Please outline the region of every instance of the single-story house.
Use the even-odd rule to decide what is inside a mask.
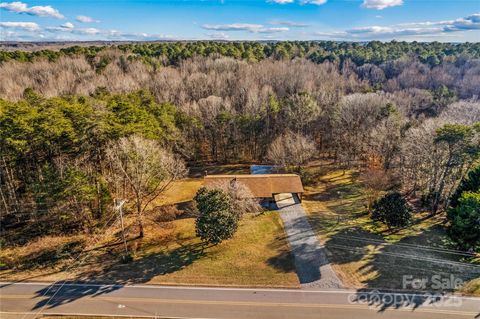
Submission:
[[[254,174],[250,175],[244,174],[246,175],[206,175],[204,178],[204,186],[214,186],[217,184],[227,182],[231,184],[236,182],[241,183],[248,187],[253,197],[262,201],[266,201],[270,202],[274,201],[275,195],[285,193],[291,193],[301,201],[302,194],[304,193],[303,185],[299,176],[295,174]]]

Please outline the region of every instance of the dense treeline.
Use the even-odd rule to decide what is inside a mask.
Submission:
[[[458,97],[464,99],[480,96],[480,60],[459,56],[445,60],[437,65],[424,64],[414,57],[404,57],[384,62],[378,65],[369,63],[358,65],[350,60],[316,63],[304,58],[286,59],[264,59],[258,62],[217,56],[207,58],[199,56],[180,61],[177,65],[164,65],[162,58],[154,58],[148,63],[134,58],[118,49],[105,49],[94,57],[88,57],[81,55],[65,56],[53,61],[39,59],[29,63],[13,61],[0,63],[0,97],[12,100],[21,99],[24,89],[31,88],[45,96],[50,97],[62,95],[90,95],[99,87],[105,87],[109,92],[124,93],[140,89],[147,89],[153,92],[158,100],[174,102],[180,104],[211,95],[221,96],[230,95],[229,92],[216,92],[220,84],[273,86],[281,95],[290,94],[292,90],[312,90],[316,87],[304,87],[316,77],[316,82],[327,74],[332,74],[333,78],[326,80],[324,86],[339,86],[338,91],[352,90],[345,85],[363,86],[362,91],[379,91],[392,92],[411,89],[408,95],[415,95],[417,99],[432,99],[440,107],[445,104],[447,98]],[[270,83],[268,79],[275,76],[284,83]],[[294,77],[280,79],[283,75]],[[345,79],[338,82],[339,76]],[[260,75],[266,78],[261,80]]]
[[[27,89],[24,100],[14,103],[0,100],[0,198],[2,202],[2,212],[10,212],[14,215],[2,214],[5,223],[21,223],[32,218],[36,221],[26,233],[32,235],[54,231],[65,231],[83,227],[90,230],[103,223],[111,210],[113,193],[119,195],[132,189],[124,184],[132,181],[132,177],[121,179],[115,178],[121,170],[117,166],[108,150],[113,147],[116,154],[121,145],[114,145],[110,143],[127,136],[141,135],[149,139],[157,140],[160,146],[166,145],[178,135],[176,124],[176,109],[172,104],[155,104],[151,95],[144,92],[114,96],[100,90],[93,97],[70,97],[46,99]]]
[[[130,58],[140,58],[148,62],[152,58],[161,58],[162,62],[168,64],[176,64],[180,61],[196,56],[208,57],[218,55],[252,61],[258,61],[268,58],[280,59],[305,58],[317,63],[321,63],[325,61],[338,62],[349,60],[360,66],[367,63],[379,65],[385,62],[405,57],[413,57],[432,66],[437,65],[446,60],[456,59],[460,56],[464,58],[480,58],[480,43],[447,43],[431,42],[427,43],[411,42],[386,42],[374,41],[366,43],[326,41],[295,41],[273,42],[234,42],[198,41],[191,42],[136,43],[113,45],[109,48],[118,48]],[[90,59],[94,58],[98,53],[106,49],[106,46],[73,46],[57,50],[45,49],[31,52],[25,51],[0,51],[0,62],[11,60],[23,62],[31,62],[38,58],[47,58],[52,62],[63,56],[73,56],[82,55]]]
[[[267,153],[271,145],[283,146],[283,141],[300,141],[313,156],[331,159],[343,167],[376,167],[395,181],[395,188],[435,213],[446,208],[460,180],[478,160],[480,143],[480,65],[478,44],[367,43],[363,44],[326,42],[238,43],[199,42],[195,43],[164,43],[120,45],[115,48],[65,48],[53,59],[32,58],[32,62],[4,61],[0,66],[0,176],[0,210],[8,212],[1,217],[9,223],[22,223],[23,218],[56,222],[36,223],[31,232],[49,232],[83,228],[91,231],[104,222],[112,205],[112,198],[131,190],[118,180],[112,184],[112,177],[121,165],[112,165],[112,150],[132,142],[150,146],[139,138],[152,140],[167,152],[173,152],[191,162],[267,162],[272,160]],[[312,59],[312,52],[324,46],[343,52],[340,59]],[[423,50],[441,55],[440,62],[430,63],[421,57]],[[286,56],[276,56],[280,48],[288,48]],[[225,54],[211,48],[238,52]],[[259,57],[244,56],[246,50]],[[182,53],[188,47],[193,57]],[[353,56],[365,56],[361,62]]]

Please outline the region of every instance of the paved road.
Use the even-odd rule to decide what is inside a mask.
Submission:
[[[391,319],[402,318],[441,319],[458,318],[471,318],[480,317],[480,298],[464,298],[449,296],[437,299],[431,304],[432,298],[420,295],[391,295],[374,292],[365,292],[342,290],[300,290],[176,287],[145,285],[134,286],[79,284],[52,285],[47,283],[0,283],[0,317],[4,319],[17,318],[28,319],[47,314],[71,314],[125,316],[166,318],[202,318],[247,319],[253,318],[274,319],[347,318],[386,318]],[[394,299],[402,306],[387,302]],[[375,303],[381,299],[387,303]]]
[[[341,288],[342,284],[329,263],[324,248],[319,242],[308,221],[304,211],[300,203],[290,194],[280,194],[276,196],[276,201],[284,226],[291,249],[294,256],[296,269],[302,288]]]

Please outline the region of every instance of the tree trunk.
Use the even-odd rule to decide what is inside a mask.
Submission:
[[[441,196],[443,192],[445,184],[445,180],[450,171],[450,167],[452,159],[452,155],[450,155],[447,161],[446,166],[441,176],[439,185],[438,189],[435,193],[435,197],[433,202],[431,214],[434,215],[437,213],[439,206],[441,198]]]
[[[137,194],[136,207],[137,205],[137,220],[139,229],[139,233],[138,238],[143,238],[144,236],[144,227],[143,222],[142,209],[141,204],[140,195]]]
[[[143,238],[144,236],[144,228],[143,223],[142,216],[139,216],[138,219],[139,233],[138,238]]]

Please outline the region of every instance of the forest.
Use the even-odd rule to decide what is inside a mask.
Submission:
[[[157,168],[161,173],[152,193],[168,186],[172,179],[186,176],[186,169],[178,163],[185,162],[187,167],[218,163],[274,163],[293,167],[308,184],[308,177],[300,168],[312,159],[329,159],[342,168],[374,169],[379,179],[389,177],[389,187],[398,191],[413,204],[436,214],[449,208],[459,185],[478,164],[480,153],[480,43],[410,43],[393,41],[388,43],[298,42],[199,42],[145,43],[90,47],[72,46],[58,50],[18,51],[0,51],[0,204],[2,227],[22,227],[24,234],[53,234],[77,231],[93,232],[107,221],[114,198],[119,194],[136,193],[139,214],[148,208],[148,200],[138,203],[141,190],[117,172],[130,169],[122,165],[132,146],[145,151],[154,147],[162,151],[156,158],[167,159],[168,165]],[[6,238],[14,242],[20,238]]]

